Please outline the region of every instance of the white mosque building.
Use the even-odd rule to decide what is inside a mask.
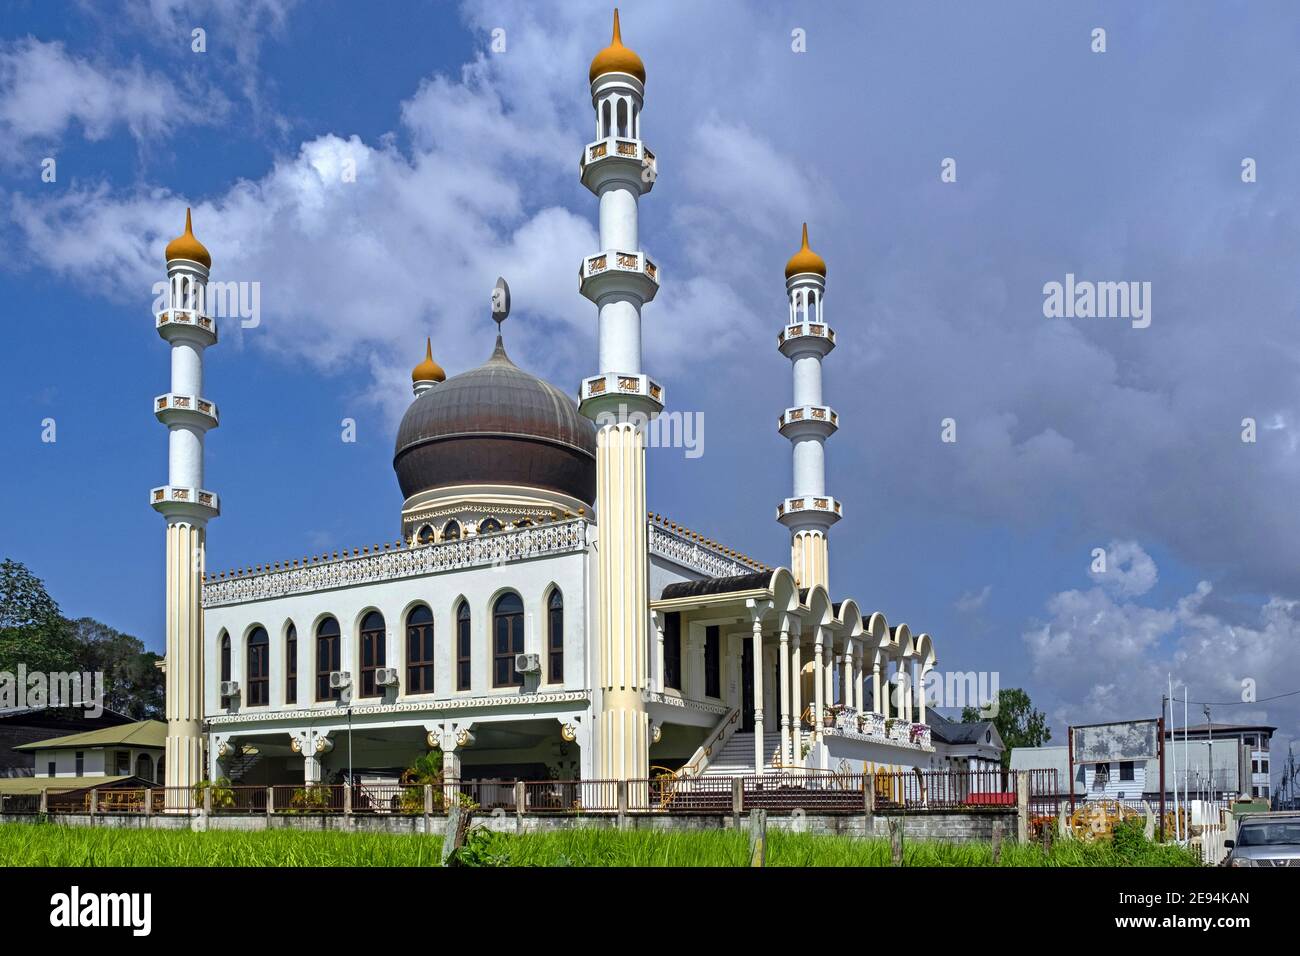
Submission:
[[[589,66],[596,137],[581,150],[581,180],[598,199],[600,245],[580,262],[580,292],[597,307],[597,368],[578,387],[578,401],[515,364],[499,335],[484,364],[448,378],[427,353],[413,374],[414,396],[398,430],[393,464],[402,493],[400,540],[211,575],[204,572],[205,526],[220,513],[218,494],[204,487],[203,438],[218,422],[217,408],[203,392],[202,354],[218,341],[217,323],[203,308],[211,258],[190,227],[166,248],[171,301],[155,322],[172,351],[172,391],[157,398],[155,412],[170,432],[170,482],[150,495],[167,522],[166,783],[177,787],[220,776],[256,785],[338,780],[345,771],[391,777],[433,748],[441,749],[448,779],[643,779],[651,775],[760,774],[803,768],[840,769],[939,767],[949,763],[926,723],[926,701],[912,690],[937,663],[932,639],[830,590],[828,536],[843,508],[825,485],[825,445],[841,423],[822,393],[822,364],[837,342],[825,313],[826,262],[804,242],[785,267],[788,317],[776,332],[777,347],[793,364],[792,400],[777,425],[793,446],[793,486],[775,514],[791,535],[790,567],[771,568],[647,511],[645,435],[635,422],[665,408],[666,390],[643,368],[641,314],[664,278],[637,235],[640,200],[655,186],[656,158],[641,138],[646,72],[639,56],[622,43],[616,11],[612,41]],[[492,298],[498,323],[509,313],[508,289]]]

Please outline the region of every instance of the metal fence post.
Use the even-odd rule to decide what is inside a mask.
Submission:
[[[1022,772],[1016,772],[1017,843],[1024,844],[1029,842],[1029,775]]]

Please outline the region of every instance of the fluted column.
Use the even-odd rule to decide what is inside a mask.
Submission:
[[[803,709],[802,694],[802,637],[800,625],[796,623],[791,634],[792,642],[792,655],[793,661],[790,686],[792,721],[791,729],[792,759],[798,765],[802,766],[802,713]]]
[[[779,634],[779,675],[778,692],[780,712],[781,744],[782,765],[789,766],[793,764],[793,753],[791,749],[790,716],[790,653],[788,625],[783,622]]]
[[[823,728],[824,698],[824,651],[823,647],[824,635],[823,629],[818,625],[814,638],[814,700],[813,723],[813,735],[815,739],[821,737]]]

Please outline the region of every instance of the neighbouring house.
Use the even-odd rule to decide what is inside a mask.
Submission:
[[[1212,740],[1191,740],[1185,749],[1180,735],[1178,742],[1167,742],[1164,781],[1165,799],[1172,801],[1176,782],[1180,794],[1188,794],[1194,799],[1225,800],[1250,791],[1249,766],[1242,763],[1240,742],[1228,737]],[[1073,788],[1076,801],[1101,800],[1158,801],[1161,795],[1159,757],[1134,760],[1075,764],[1073,768]],[[1059,795],[1068,797],[1070,774],[1068,747],[1064,745],[1012,749],[1010,767],[1014,770],[1055,770]]]
[[[926,716],[938,760],[936,768],[972,772],[989,772],[1001,770],[1005,744],[992,721],[959,722],[951,720],[932,710]]]
[[[34,771],[31,755],[21,749],[24,745],[74,734],[131,724],[132,717],[105,709],[94,717],[86,709],[78,707],[22,707],[0,709],[0,778],[32,776]]]
[[[1241,767],[1249,776],[1239,792],[1268,800],[1271,794],[1270,761],[1270,740],[1277,728],[1265,725],[1207,723],[1172,729],[1165,734],[1170,746],[1177,744],[1181,749],[1185,740],[1192,755],[1198,749],[1203,753],[1208,743],[1213,740],[1217,754],[1219,741],[1232,740],[1241,752]]]
[[[137,778],[147,783],[160,783],[163,779],[166,723],[155,720],[145,720],[22,744],[16,748],[34,762],[34,773],[30,779],[38,786],[71,786],[67,781]]]

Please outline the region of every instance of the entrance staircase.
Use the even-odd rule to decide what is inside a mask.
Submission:
[[[701,776],[710,777],[748,776],[755,774],[755,740],[753,731],[737,731],[728,738],[721,751],[708,763]],[[777,760],[780,754],[781,734],[777,732],[763,734],[764,772],[778,772]]]
[[[241,752],[238,756],[223,762],[222,766],[225,772],[225,776],[233,783],[238,783],[261,761],[261,753],[250,754]]]

